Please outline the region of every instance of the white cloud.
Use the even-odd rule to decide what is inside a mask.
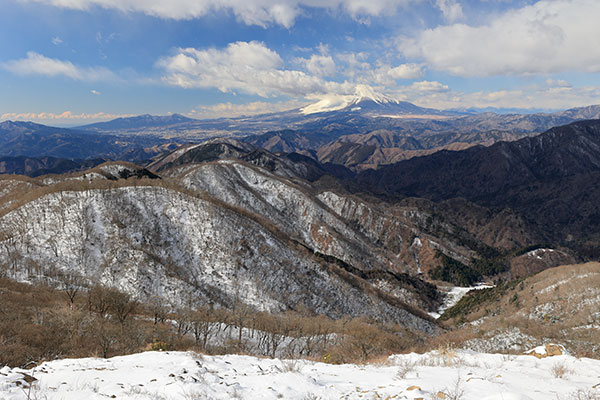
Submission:
[[[69,61],[65,61],[46,57],[40,54],[33,52],[28,52],[26,58],[10,61],[0,64],[0,67],[15,74],[25,76],[36,75],[53,77],[58,76],[63,76],[74,80],[85,81],[99,81],[114,80],[118,78],[108,69],[101,67],[84,68],[76,66]]]
[[[426,81],[413,82],[410,87],[418,92],[444,92],[449,90],[449,87],[446,85],[436,81],[428,81],[424,80]]]
[[[63,40],[59,37],[57,36],[53,38],[52,37],[51,41],[53,44],[57,46],[63,43]]]
[[[543,109],[564,109],[597,104],[600,97],[600,87],[596,86],[577,87],[555,86],[541,86],[533,85],[510,90],[482,91],[468,93],[454,90],[439,82],[415,82],[409,85],[398,87],[390,94],[397,98],[423,106],[440,109],[471,107],[485,108],[490,107],[502,108]]]
[[[303,97],[313,94],[335,92],[343,89],[346,85],[324,80],[320,77],[308,74],[302,71],[285,69],[281,58],[276,52],[266,47],[264,43],[254,41],[230,43],[225,49],[215,49],[201,50],[190,48],[178,50],[176,55],[163,58],[156,64],[167,72],[162,80],[168,84],[185,88],[216,88],[223,92],[231,92],[240,91],[265,97],[284,95],[295,97]]]
[[[47,4],[59,7],[80,10],[89,10],[95,6],[127,12],[141,12],[155,17],[174,19],[192,19],[223,10],[232,12],[238,20],[250,25],[266,26],[273,23],[290,28],[298,16],[309,8],[316,8],[334,10],[342,10],[358,20],[362,20],[366,17],[382,15],[380,14],[394,12],[397,8],[419,0],[248,0],[242,1],[234,0],[90,0],[22,0]]]
[[[175,86],[186,88],[215,88],[225,93],[234,93],[238,92],[265,97],[288,96],[292,98],[321,99],[325,96],[353,96],[357,85],[373,86],[377,90],[387,91],[387,87],[395,87],[398,80],[415,79],[424,76],[423,65],[410,63],[393,66],[380,63],[375,67],[367,61],[370,56],[366,53],[343,53],[329,56],[327,47],[319,46],[317,54],[291,60],[297,69],[287,68],[284,61],[277,52],[270,49],[260,41],[230,43],[226,48],[197,49],[189,48],[176,50],[174,55],[161,58],[156,65],[164,71],[163,82]],[[430,86],[426,90],[443,90],[442,84],[436,87]],[[336,80],[327,79],[335,75]]]
[[[436,4],[441,11],[445,19],[450,22],[453,22],[460,19],[464,17],[461,5],[455,0],[436,0]]]
[[[423,70],[421,65],[416,64],[412,63],[402,64],[398,66],[388,69],[387,73],[391,78],[396,79],[415,79],[420,78],[423,74]]]
[[[320,55],[314,54],[308,59],[301,59],[299,60],[311,74],[318,76],[331,76],[335,74],[336,70],[336,66],[335,62],[331,56],[327,55]]]
[[[498,16],[494,16],[487,25],[474,27],[464,24],[453,24],[423,31],[416,38],[403,40],[400,46],[401,52],[406,56],[425,60],[431,68],[466,77],[477,76],[520,75],[554,73],[564,71],[580,71],[592,73],[600,72],[600,24],[597,19],[600,14],[600,2],[596,0],[542,0],[532,5],[506,12]]]
[[[341,75],[345,76],[359,84],[382,86],[387,87],[396,86],[398,80],[408,80],[421,78],[424,75],[423,66],[419,64],[409,63],[392,66],[388,64],[380,63],[374,66],[365,61],[360,61],[358,57],[354,54],[345,54],[339,57],[342,62]]]
[[[572,85],[568,82],[564,80],[548,78],[545,82],[549,87],[571,87]]]
[[[350,52],[346,53],[337,54],[336,59],[344,64],[344,68],[342,74],[350,78],[365,76],[367,71],[371,70],[372,66],[367,62],[369,55],[365,52]]]
[[[117,118],[134,116],[131,114],[116,114],[100,112],[96,113],[75,113],[71,111],[65,111],[61,113],[44,112],[38,113],[5,113],[0,115],[0,120],[21,120],[41,122],[45,122],[49,121],[53,122],[60,121],[71,122],[71,123],[79,121],[88,122],[94,121],[109,120]]]
[[[91,89],[91,93],[94,95],[101,95],[101,92],[98,91],[93,89],[92,91]]]
[[[531,89],[527,88],[492,92],[479,92],[466,94],[462,96],[461,101],[474,107],[500,107],[509,108],[513,107],[520,108],[524,108],[563,109],[597,104],[600,97],[600,87],[591,87],[584,87],[575,88],[567,87],[558,87]]]

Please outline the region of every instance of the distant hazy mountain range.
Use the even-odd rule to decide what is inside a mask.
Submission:
[[[139,135],[195,141],[211,137],[226,136],[238,137],[263,134],[272,131],[296,130],[304,134],[309,133],[318,134],[325,139],[336,139],[351,134],[364,134],[379,130],[387,130],[398,136],[426,137],[455,135],[449,139],[439,138],[427,139],[425,146],[447,142],[455,142],[461,139],[461,135],[471,135],[492,132],[503,132],[518,135],[533,133],[540,133],[554,126],[567,124],[576,120],[596,118],[600,117],[600,105],[573,109],[556,113],[514,114],[479,113],[451,111],[444,111],[419,107],[411,103],[396,101],[377,94],[362,94],[335,106],[319,102],[300,109],[248,117],[224,118],[205,120],[195,120],[176,114],[160,117],[145,115],[82,126],[77,129],[117,135]]]
[[[290,111],[247,117],[196,120],[177,114],[162,116],[145,115],[92,124],[71,129],[50,127],[29,122],[15,122],[7,121],[0,123],[0,156],[50,157],[72,159],[97,158],[143,162],[185,143],[197,143],[216,137],[236,138],[271,152],[300,153],[324,164],[338,164],[357,171],[394,163],[417,156],[431,154],[441,150],[460,150],[476,145],[488,146],[499,141],[511,141],[540,133],[550,128],[585,119],[600,118],[600,106],[592,106],[548,114],[505,114],[444,111],[419,107],[410,103],[397,101],[370,91],[358,91],[355,97],[344,98],[341,102],[323,101]],[[12,172],[7,166],[5,172]]]
[[[110,121],[91,124],[80,127],[80,129],[96,131],[125,131],[131,129],[162,127],[166,127],[181,124],[194,122],[197,120],[185,117],[179,114],[174,114],[166,116],[154,116],[146,114],[138,116],[123,118],[118,118]]]
[[[197,142],[212,137],[235,137],[273,152],[295,152],[304,154],[324,163],[337,163],[356,170],[376,167],[383,164],[389,164],[417,156],[430,154],[443,149],[458,150],[479,144],[487,146],[498,141],[511,141],[579,120],[600,118],[600,106],[583,107],[555,113],[509,114],[444,111],[419,107],[410,103],[397,101],[369,91],[359,91],[355,97],[346,98],[343,102],[322,101],[296,110],[250,117],[224,118],[209,120],[194,120],[176,114],[163,117],[142,116],[117,120],[85,126],[80,128],[110,135],[154,137],[164,140]]]
[[[102,135],[87,131],[76,129],[58,128],[29,122],[13,121],[5,121],[0,123],[0,156],[52,157],[74,159],[102,158],[115,159],[146,159],[150,157],[143,154],[146,148],[152,156],[161,150],[150,151],[152,147],[159,147],[168,142],[157,137],[124,137],[120,135]]]

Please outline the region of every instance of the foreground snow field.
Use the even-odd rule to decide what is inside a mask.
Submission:
[[[111,398],[124,399],[301,399],[475,399],[479,400],[556,399],[597,399],[600,393],[594,386],[600,383],[600,361],[563,355],[541,359],[531,356],[515,356],[458,351],[424,353],[393,356],[378,365],[335,365],[306,361],[292,361],[233,355],[219,356],[205,356],[183,352],[150,352],[107,359],[90,358],[61,360],[44,363],[32,370],[0,368],[0,399],[43,399],[86,400]],[[37,379],[29,390],[27,381],[30,375]]]

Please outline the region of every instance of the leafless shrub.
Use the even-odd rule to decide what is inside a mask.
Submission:
[[[72,310],[75,302],[75,298],[84,285],[85,282],[83,278],[75,274],[70,274],[64,273],[58,275],[56,277],[69,301],[69,305],[71,310]]]
[[[443,392],[446,396],[447,400],[461,400],[464,398],[465,392],[463,385],[464,382],[460,376],[458,376],[455,381],[452,387]]]
[[[434,351],[428,354],[427,357],[422,358],[419,362],[420,365],[429,366],[455,367],[462,365],[463,361],[457,355],[456,350],[452,347],[448,345],[441,347]]]
[[[395,377],[397,379],[405,379],[409,373],[415,372],[416,368],[416,363],[410,360],[402,359],[396,364],[398,368]]]
[[[204,391],[194,390],[189,390],[183,389],[183,393],[182,393],[184,400],[210,400],[214,399],[214,398],[207,395]]]
[[[206,307],[201,307],[194,312],[191,317],[192,329],[196,343],[200,345],[203,350],[207,349],[208,342],[218,328],[219,327],[217,318],[212,308]]]
[[[87,301],[88,305],[88,310],[97,314],[102,318],[106,318],[108,314],[110,306],[110,291],[109,289],[99,285],[96,285],[88,291]]]
[[[300,362],[297,360],[282,360],[282,372],[289,372],[293,373],[300,372],[302,368]]]
[[[302,400],[320,400],[321,398],[321,397],[313,393],[308,393],[306,394],[305,394]]]
[[[600,392],[597,391],[599,390],[584,390],[580,389],[575,392],[571,393],[568,399],[571,400],[600,400]]]
[[[165,303],[163,299],[155,296],[150,299],[147,304],[147,308],[151,313],[153,317],[154,321],[154,325],[157,325],[159,323],[164,323],[167,317],[171,310]]]
[[[550,371],[555,378],[560,379],[564,379],[569,375],[573,374],[573,370],[569,368],[562,362],[557,362],[551,367]]]

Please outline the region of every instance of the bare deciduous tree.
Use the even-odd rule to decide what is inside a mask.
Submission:
[[[125,293],[114,290],[109,290],[109,305],[111,314],[116,318],[119,323],[123,326],[128,318],[134,313],[138,305],[136,301],[131,299],[129,295]]]
[[[108,314],[110,307],[110,293],[108,288],[97,285],[89,289],[88,294],[88,310],[96,313],[102,318],[106,318]]]
[[[69,306],[72,311],[76,296],[82,288],[84,284],[84,279],[76,274],[63,273],[56,276],[57,280],[60,282],[62,290],[68,298],[69,302]]]
[[[206,349],[210,338],[218,328],[218,324],[212,307],[208,306],[203,306],[196,310],[192,317],[193,331],[196,342],[202,346],[202,349]]]

